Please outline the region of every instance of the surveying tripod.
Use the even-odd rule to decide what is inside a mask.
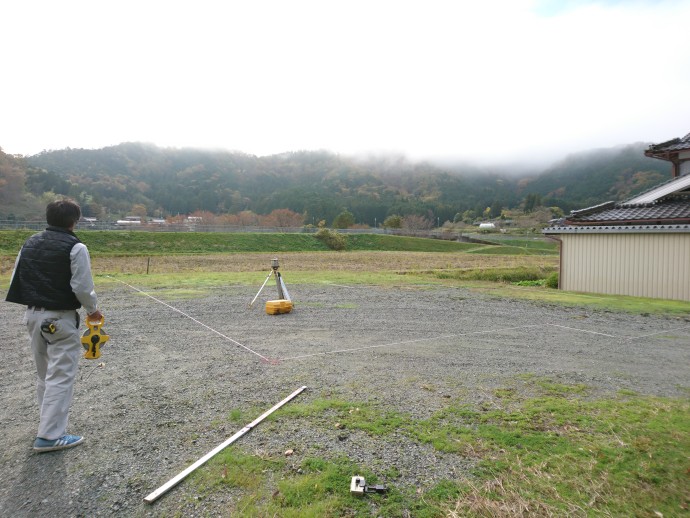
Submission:
[[[275,276],[278,293],[278,299],[283,300],[291,300],[288,292],[284,282],[279,271],[279,262],[277,258],[273,258],[271,265],[272,269],[269,273],[258,292],[254,298],[249,305],[250,309],[251,308],[268,281],[272,277],[270,276]]]

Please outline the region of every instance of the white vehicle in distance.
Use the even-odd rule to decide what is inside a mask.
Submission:
[[[142,221],[141,217],[135,216],[128,216],[121,220],[117,220],[116,223],[117,226],[134,226],[141,225]]]

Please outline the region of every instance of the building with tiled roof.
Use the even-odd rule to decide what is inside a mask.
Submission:
[[[566,290],[682,300],[690,301],[690,134],[683,138],[651,146],[645,154],[672,161],[674,178],[621,203],[609,202],[575,211],[543,230],[544,235],[560,241],[560,265],[559,288]]]
[[[622,203],[608,202],[596,206],[574,211],[563,220],[563,225],[574,226],[592,225],[601,226],[661,225],[685,225],[690,224],[690,173],[656,187]]]
[[[651,145],[645,152],[645,156],[660,159],[671,162],[672,166],[672,176],[675,177],[681,176],[686,174],[690,174],[690,132],[684,138],[676,138],[659,144]]]

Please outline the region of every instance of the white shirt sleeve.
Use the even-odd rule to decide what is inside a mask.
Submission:
[[[87,314],[91,314],[97,310],[97,298],[91,271],[91,266],[89,253],[87,247],[82,243],[76,243],[72,249],[70,255],[72,277],[71,278],[71,288],[77,298],[87,312]]]

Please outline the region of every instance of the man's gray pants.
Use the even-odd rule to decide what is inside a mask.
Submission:
[[[37,371],[37,397],[40,414],[40,421],[37,436],[49,440],[57,439],[66,433],[69,413],[82,345],[80,341],[78,313],[74,310],[54,311],[37,308],[26,310],[26,323],[29,334]],[[53,324],[55,332],[51,334],[40,327],[47,322]]]

